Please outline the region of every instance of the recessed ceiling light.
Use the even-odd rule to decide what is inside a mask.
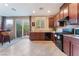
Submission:
[[[35,11],[32,12],[35,13]]]
[[[6,3],[3,5],[8,6],[8,4]]]
[[[64,10],[65,13],[69,12],[67,11],[69,10]]]
[[[48,10],[48,14],[49,13],[52,11]]]

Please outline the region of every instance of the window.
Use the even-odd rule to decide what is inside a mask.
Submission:
[[[5,24],[5,25],[4,29],[8,31],[11,31],[13,27],[13,20],[11,19],[6,19]]]
[[[43,17],[39,17],[38,19],[37,17],[36,24],[36,28],[44,28],[45,26],[44,20]]]

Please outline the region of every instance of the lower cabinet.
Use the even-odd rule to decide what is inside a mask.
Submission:
[[[42,32],[31,32],[30,35],[30,40],[33,41],[44,41],[45,39],[45,34]]]
[[[70,39],[68,37],[64,37],[63,44],[63,49],[64,53],[68,55],[69,57],[70,53],[70,44],[71,46]]]
[[[55,43],[56,42],[55,39],[54,35],[56,34],[52,33],[51,36],[51,40]]]
[[[48,32],[31,32],[30,35],[30,40],[33,41],[51,41],[55,42],[55,40],[53,34],[54,33]]]
[[[75,40],[73,40],[71,44],[71,55],[74,56],[79,56],[79,40],[77,39]]]
[[[79,39],[74,38],[70,37],[64,36],[63,43],[63,50],[66,55],[71,56],[79,56]]]

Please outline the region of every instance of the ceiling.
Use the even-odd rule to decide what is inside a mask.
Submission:
[[[0,16],[47,16],[56,14],[59,10],[59,8],[64,4],[62,3],[8,3],[8,7],[7,5],[6,7],[4,3],[0,3]],[[51,13],[48,13],[48,9],[50,12]],[[35,13],[32,12],[35,11]]]

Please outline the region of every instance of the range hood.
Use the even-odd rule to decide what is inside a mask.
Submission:
[[[69,20],[69,16],[65,17],[62,19],[57,22],[59,22],[59,26],[63,26],[67,25]]]
[[[60,20],[58,21],[60,22],[68,22],[69,20],[69,16],[68,16],[64,18]]]

